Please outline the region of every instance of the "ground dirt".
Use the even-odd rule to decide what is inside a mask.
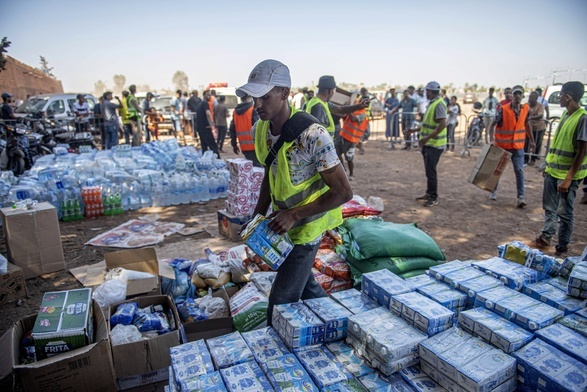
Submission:
[[[365,154],[355,156],[355,175],[351,183],[354,193],[364,197],[377,196],[383,199],[385,209],[381,216],[386,221],[401,223],[415,222],[437,242],[449,260],[459,259],[463,260],[488,258],[496,255],[496,246],[507,241],[520,240],[530,245],[542,228],[543,212],[541,207],[542,189],[542,176],[537,167],[527,167],[525,171],[527,208],[522,209],[516,208],[515,179],[511,163],[506,169],[500,183],[497,201],[488,200],[488,192],[481,190],[466,181],[480,150],[472,150],[471,157],[462,158],[459,153],[448,152],[443,154],[438,167],[439,183],[439,205],[428,208],[414,198],[425,193],[426,181],[421,153],[415,150],[403,151],[399,145],[393,150],[387,150],[388,145],[380,133],[381,124],[376,125],[373,139],[365,144]],[[88,240],[129,220],[148,213],[158,213],[163,221],[186,223],[187,226],[200,215],[215,212],[224,207],[224,200],[214,200],[205,205],[195,204],[155,208],[148,208],[113,216],[75,222],[61,222],[60,227],[67,269],[101,261],[104,254],[118,249],[96,247],[84,245]],[[34,278],[26,281],[29,296],[19,305],[15,302],[1,305],[0,333],[5,332],[16,320],[38,311],[43,292],[77,288],[82,286],[68,271],[64,270]],[[575,207],[575,227],[569,254],[580,254],[587,242],[587,205],[578,204],[583,191],[579,191]],[[209,233],[202,233],[189,237],[176,234],[167,237],[159,247],[181,242],[184,247],[209,237]],[[0,252],[5,254],[6,249],[3,238],[0,242]],[[223,158],[236,157],[232,152],[222,154]],[[193,257],[204,257],[203,253]]]

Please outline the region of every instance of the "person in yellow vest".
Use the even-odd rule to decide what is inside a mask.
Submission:
[[[269,227],[278,234],[288,234],[294,244],[294,248],[279,268],[269,296],[267,324],[272,324],[273,305],[296,302],[301,299],[323,297],[327,294],[316,281],[311,271],[323,232],[342,224],[341,205],[352,198],[352,190],[343,167],[337,156],[330,134],[316,119],[304,112],[291,107],[288,103],[291,81],[288,67],[277,60],[265,60],[255,66],[249,75],[248,83],[238,88],[235,93],[240,97],[250,94],[254,99],[254,106],[261,119],[256,123],[255,146],[257,157],[265,166],[265,173],[254,214],[267,214],[270,205],[274,211],[270,216]]]
[[[339,137],[335,137],[334,141],[337,154],[342,163],[343,155],[347,163],[349,171],[349,180],[352,180],[354,173],[354,156],[355,148],[360,142],[368,127],[368,121],[366,109],[362,108],[347,115],[343,118],[343,126],[340,132]]]
[[[142,131],[142,123],[141,121],[143,113],[135,96],[136,92],[136,86],[132,84],[129,88],[130,93],[126,99],[127,111],[132,131],[132,146],[140,146],[142,143],[143,134]]]
[[[494,120],[491,123],[488,130],[490,142],[495,145],[511,153],[511,159],[516,179],[517,195],[517,208],[524,208],[527,204],[525,200],[524,173],[524,148],[526,137],[528,137],[530,144],[530,149],[533,151],[535,147],[535,143],[531,127],[529,121],[529,105],[520,103],[524,95],[524,90],[522,86],[517,85],[512,88],[512,101],[501,106],[496,111]],[[497,199],[496,192],[499,181],[494,190],[489,196],[492,201]]]
[[[123,134],[125,139],[126,144],[130,144],[131,137],[132,133],[132,129],[128,115],[127,99],[129,95],[128,91],[124,90],[122,93],[123,98],[121,101],[121,107],[119,110],[119,114],[121,118],[123,130]]]
[[[582,82],[573,81],[564,84],[561,89],[560,96],[560,106],[566,109],[561,118],[548,153],[546,157],[546,167],[544,172],[543,203],[543,208],[545,212],[545,222],[541,233],[535,240],[538,247],[542,248],[550,246],[551,238],[556,234],[558,225],[558,243],[555,248],[557,256],[564,256],[568,249],[573,229],[574,219],[574,203],[577,190],[581,181],[587,177],[587,111],[580,106],[580,101],[584,93],[584,86]]]
[[[427,189],[424,195],[416,198],[416,200],[425,201],[424,206],[431,207],[438,204],[438,188],[437,167],[440,157],[445,149],[447,142],[447,108],[440,94],[440,85],[434,81],[430,81],[425,88],[426,97],[429,102],[420,126],[408,130],[407,134],[416,132],[420,132],[419,139],[419,144],[423,157],[425,170],[427,181]]]
[[[340,106],[330,102],[336,90],[336,84],[333,76],[326,75],[319,78],[318,91],[315,97],[310,98],[306,105],[306,112],[309,113],[317,119],[327,130],[334,139],[335,125],[331,113],[335,113],[340,116],[344,116],[362,108],[366,108],[369,104],[369,99],[363,99],[356,104],[352,105]]]
[[[261,167],[261,165],[256,156],[254,142],[254,135],[252,132],[253,126],[259,118],[259,117],[254,107],[253,101],[251,96],[246,95],[241,98],[242,103],[238,104],[235,108],[232,120],[229,128],[229,132],[234,153],[238,155],[242,151],[245,158],[252,161],[254,166]]]

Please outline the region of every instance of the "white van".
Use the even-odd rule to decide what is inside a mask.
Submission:
[[[74,114],[72,108],[73,103],[77,100],[77,93],[68,93],[66,94],[43,94],[29,97],[26,102],[25,102],[16,109],[15,116],[20,117],[24,117],[28,115],[41,112],[46,116],[52,116],[56,119],[70,119],[74,118]],[[97,102],[96,98],[90,94],[84,94],[85,99],[88,103],[91,111]]]

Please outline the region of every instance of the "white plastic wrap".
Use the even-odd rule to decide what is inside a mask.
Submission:
[[[203,309],[206,315],[209,319],[226,317],[230,317],[230,311],[228,305],[223,298],[217,297],[212,297],[210,294],[204,297],[196,300],[197,305],[202,309]]]
[[[136,326],[132,325],[125,325],[119,324],[114,327],[110,333],[110,337],[112,346],[130,343],[140,341],[143,335],[139,331]]]
[[[217,279],[223,271],[223,270],[219,265],[212,263],[208,263],[206,264],[202,264],[198,265],[197,270],[197,274],[203,279]]]
[[[249,282],[251,274],[240,259],[230,259],[227,261],[232,277],[232,281],[236,283],[245,283]]]
[[[127,270],[121,269],[121,271],[108,275],[107,273],[107,277],[111,276],[111,280],[107,280],[96,288],[93,293],[92,298],[97,301],[100,307],[106,307],[116,303],[124,301],[126,299],[127,285],[128,278],[127,277]]]
[[[250,277],[250,281],[254,283],[257,288],[266,296],[269,297],[272,285],[275,279],[277,272],[254,272]]]

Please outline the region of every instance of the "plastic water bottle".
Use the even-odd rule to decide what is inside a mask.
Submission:
[[[218,185],[217,180],[215,176],[211,176],[208,181],[209,181],[208,185],[210,194],[210,199],[214,200],[219,198],[218,197]]]
[[[137,184],[139,183],[133,181],[133,182],[130,187],[129,198],[129,206],[131,210],[135,210],[139,209],[141,205],[140,202],[140,184]]]
[[[202,174],[200,178],[201,189],[201,193],[200,202],[206,202],[210,201],[210,194],[208,177],[204,174]]]

